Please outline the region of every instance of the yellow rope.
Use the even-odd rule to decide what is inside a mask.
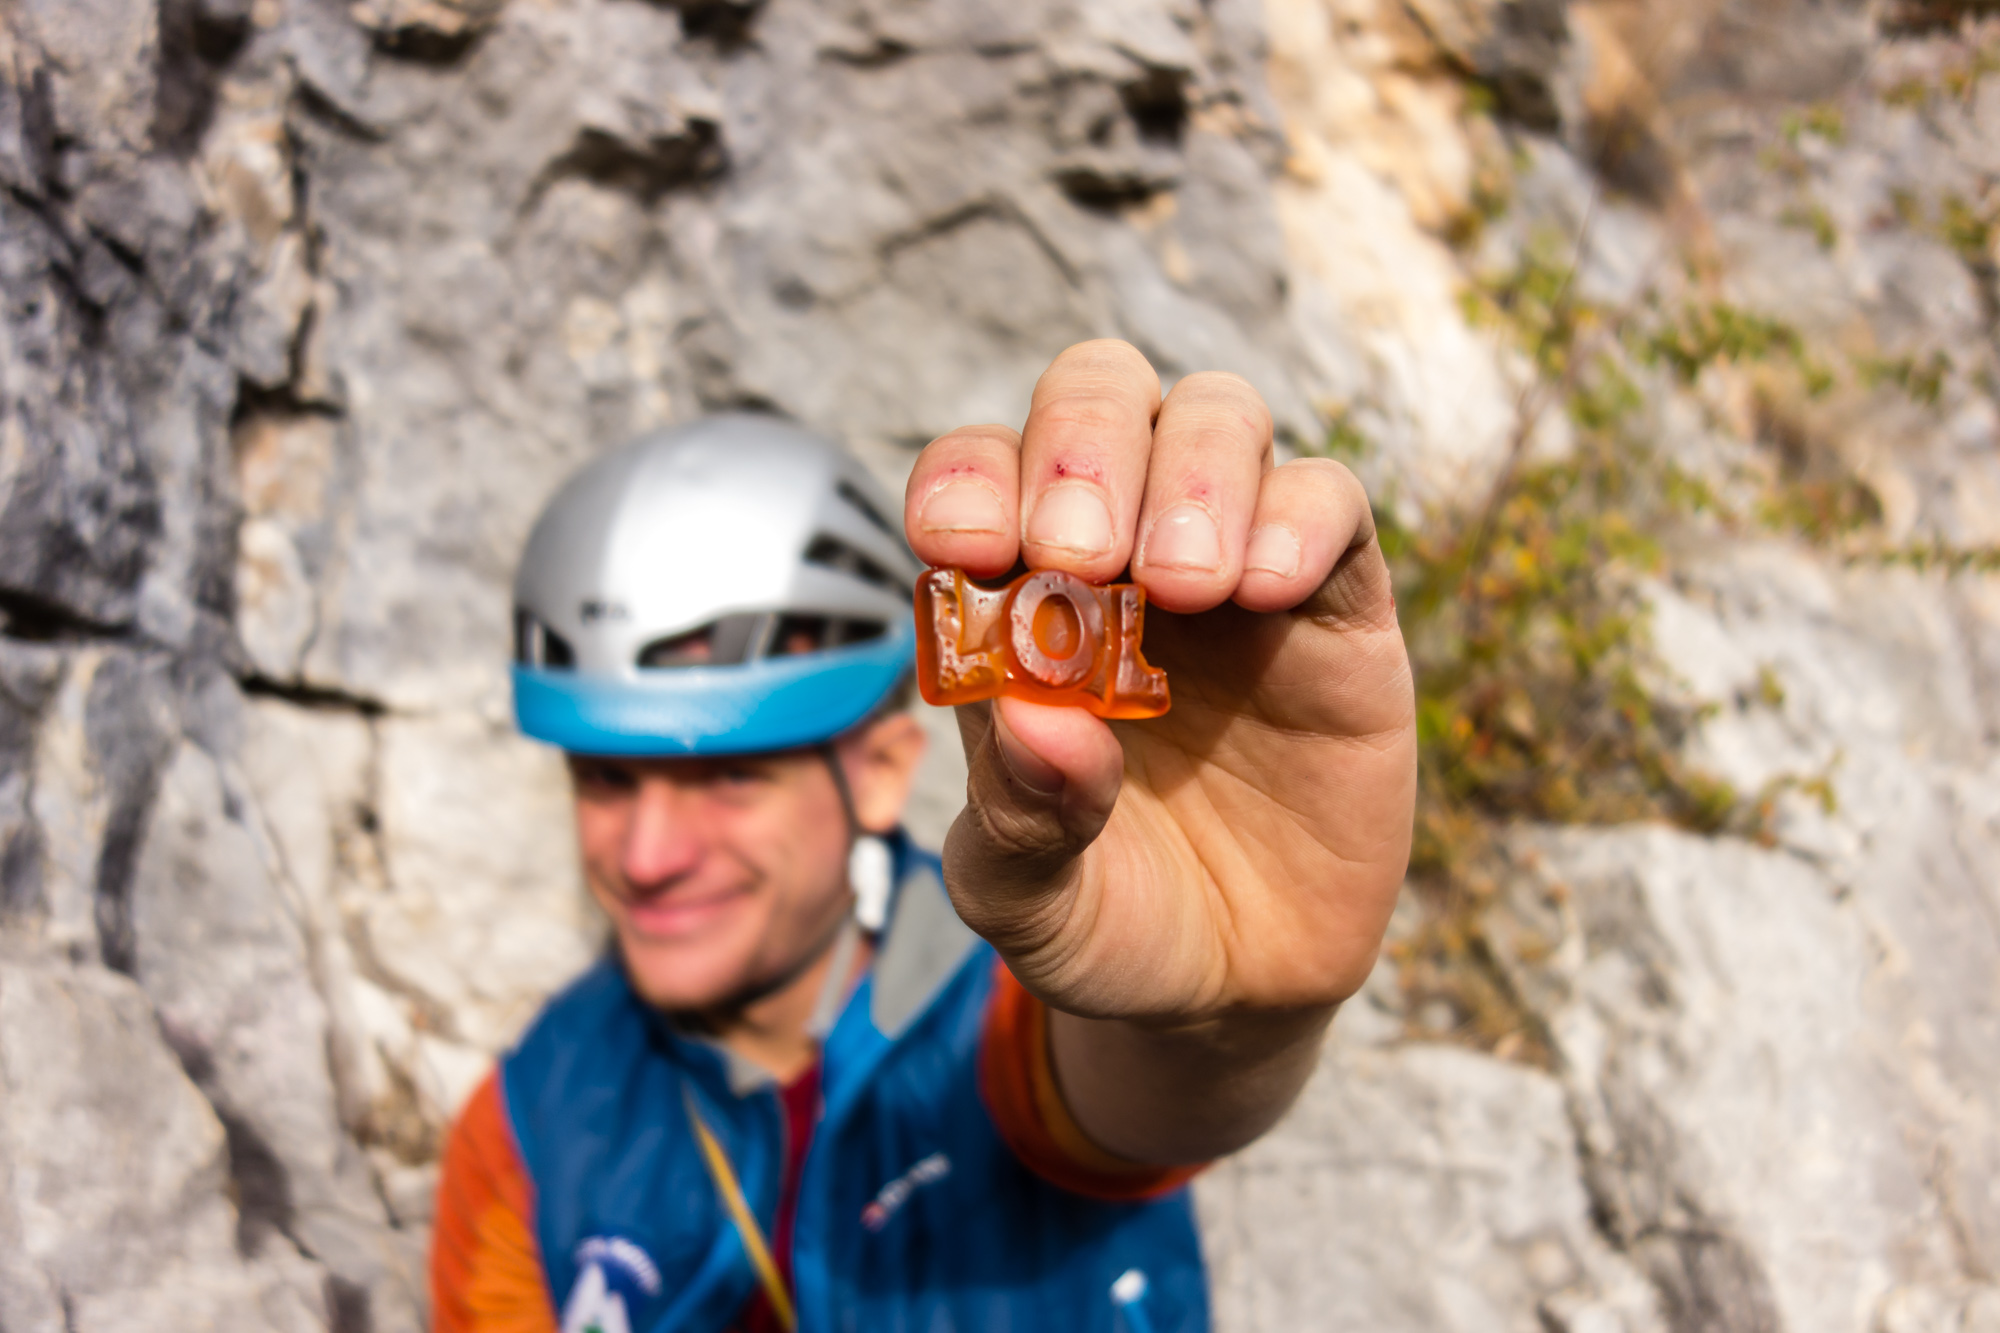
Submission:
[[[759,1225],[747,1202],[726,1154],[699,1111],[691,1091],[683,1086],[686,1107],[708,1170],[732,1218],[780,1324],[789,1333],[796,1328],[796,1315],[791,1299]]]

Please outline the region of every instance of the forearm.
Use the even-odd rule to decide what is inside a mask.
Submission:
[[[1126,1160],[1159,1166],[1207,1162],[1247,1145],[1274,1124],[1290,1107],[1313,1070],[1333,1008],[1239,1015],[1184,1027],[1147,1026],[1120,1020],[1087,1019],[1052,1009],[1049,1014],[1051,1058],[1065,1104],[1084,1133],[1102,1149]]]

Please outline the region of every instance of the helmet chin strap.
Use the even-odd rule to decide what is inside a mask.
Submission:
[[[851,788],[834,744],[829,742],[818,747],[840,799],[846,822],[849,842],[848,879],[855,896],[854,920],[866,931],[878,934],[885,924],[893,883],[893,858],[885,840],[861,826]]]
[[[856,898],[853,912],[843,923],[831,946],[832,958],[807,1025],[807,1033],[823,1041],[838,1020],[863,932],[878,934],[885,923],[893,884],[893,859],[886,841],[861,826],[851,788],[833,742],[818,746],[843,808],[848,838],[848,882]]]

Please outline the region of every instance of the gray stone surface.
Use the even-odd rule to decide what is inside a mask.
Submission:
[[[1868,5],[1506,0],[1098,0],[677,4],[611,0],[19,0],[0,19],[0,1328],[414,1330],[439,1130],[495,1052],[602,941],[576,876],[560,764],[509,733],[504,665],[510,564],[538,504],[566,471],[635,430],[726,405],[784,411],[845,435],[892,484],[930,435],[968,419],[1018,419],[1040,366],[1078,337],[1130,337],[1166,374],[1238,369],[1269,396],[1289,445],[1345,420],[1377,446],[1359,465],[1407,513],[1481,488],[1514,438],[1562,450],[1563,422],[1521,419],[1526,360],[1462,312],[1464,283],[1590,221],[1576,287],[1606,307],[1720,297],[1789,321],[1841,358],[1947,357],[1935,403],[1848,375],[1825,399],[1793,401],[1749,369],[1653,387],[1662,442],[1696,466],[1865,477],[1892,542],[2000,538],[1995,362],[2000,256],[1955,252],[1937,222],[1951,199],[1989,218],[2000,205],[2000,79],[1917,104],[1882,93],[1966,59],[1948,32],[1887,39]],[[1504,960],[1550,1034],[1553,1073],[1409,1040],[1386,972],[1353,1005],[1296,1115],[1199,1187],[1222,1327],[1995,1333],[2000,1265],[2000,596],[1991,577],[1866,569],[1794,542],[1747,536],[1680,553],[1652,593],[1674,688],[1714,705],[1695,756],[1751,792],[1786,775],[1826,775],[1836,804],[1780,789],[1772,848],[1645,830],[1519,833]],[[950,718],[926,712],[934,743],[911,824],[939,839],[964,781]]]
[[[1400,1044],[1400,1022],[1376,1019],[1376,1041],[1367,1041],[1368,1020],[1349,1013],[1298,1109],[1272,1134],[1198,1183],[1197,1192],[1223,1330],[1306,1328],[1529,1333],[1653,1333],[1664,1328],[1656,1294],[1630,1261],[1613,1250],[1595,1227],[1562,1085],[1543,1073],[1450,1047]]]
[[[323,992],[342,981],[315,942],[329,933],[312,918],[312,904],[289,878],[281,850],[258,820],[255,801],[241,777],[185,742],[163,770],[132,893],[135,974],[154,1007],[160,1033],[210,1101],[228,1133],[238,1187],[238,1239],[252,1253],[274,1234],[289,1238],[339,1280],[366,1294],[374,1317],[394,1327],[415,1323],[421,1279],[403,1267],[365,1158],[342,1126],[329,1057],[331,1032]]]
[[[104,1331],[186,1328],[294,1333],[327,1326],[328,1295],[321,1272],[278,1235],[251,1247],[240,1243],[244,1221],[228,1196],[230,1147],[222,1125],[163,1043],[150,1003],[129,980],[100,971],[10,960],[0,978],[0,1086],[6,1093],[6,1115],[0,1123],[0,1233],[9,1239],[0,1268],[0,1311],[10,1329]]]
[[[1102,333],[1134,337],[1171,376],[1202,365],[1237,369],[1268,385],[1295,430],[1313,429],[1286,370],[1295,344],[1283,320],[1284,262],[1260,164],[1278,148],[1249,47],[1228,23],[1195,7],[781,7],[757,19],[753,50],[685,40],[668,13],[631,4],[516,7],[455,66],[375,60],[365,80],[315,88],[339,109],[295,119],[297,166],[309,180],[322,292],[311,335],[347,411],[317,511],[277,516],[322,592],[304,673],[315,682],[410,706],[498,706],[505,623],[489,609],[538,503],[561,475],[611,439],[710,407],[758,404],[831,425],[883,458],[965,419],[1018,418],[1050,348]],[[329,526],[346,528],[320,569],[306,551]],[[927,132],[902,131],[920,105]]]
[[[1993,1251],[1985,1234],[1993,1204],[1991,1045],[1972,1053],[1944,1050],[1892,958],[1909,945],[1855,897],[1844,898],[1811,864],[1791,854],[1658,831],[1555,836],[1532,841],[1569,925],[1539,936],[1556,944],[1559,999],[1548,1006],[1594,1195],[1612,1234],[1655,1283],[1674,1329],[1875,1328],[1921,1303],[1964,1309],[1983,1299]],[[1960,1024],[1977,1029],[1992,1021],[1991,983],[1961,995]],[[1996,942],[1990,930],[1964,947],[1992,958]]]

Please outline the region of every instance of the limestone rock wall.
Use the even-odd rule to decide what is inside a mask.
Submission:
[[[1963,1331],[2000,1328],[1995,1241],[1995,1037],[2000,1018],[2000,776],[1993,578],[1882,568],[1769,535],[1751,534],[1671,554],[1650,602],[1673,689],[1710,707],[1692,752],[1743,791],[1777,791],[1769,846],[1649,829],[1521,830],[1497,939],[1503,967],[1548,1035],[1554,1071],[1508,1070],[1418,1044],[1385,973],[1342,1018],[1320,1079],[1298,1114],[1206,1186],[1223,1307],[1235,1327]],[[1688,387],[1652,383],[1661,446],[1721,472],[1757,456],[1817,449],[1868,480],[1886,541],[1989,546],[1998,532],[1995,232],[1938,225],[1942,212],[1994,216],[2000,85],[1962,73],[1994,48],[1991,26],[1954,36],[1935,13],[1856,5],[1334,5],[1272,5],[1274,85],[1291,118],[1294,156],[1273,189],[1293,257],[1345,288],[1350,328],[1407,358],[1383,362],[1351,405],[1394,439],[1397,374],[1453,372],[1431,410],[1473,404],[1507,435],[1513,408],[1486,386],[1521,372],[1468,336],[1446,305],[1452,283],[1506,267],[1542,227],[1574,251],[1576,286],[1615,315],[1696,291],[1784,321],[1829,358],[1923,359],[1944,373],[1917,395],[1844,380],[1809,398],[1707,370]],[[1476,198],[1484,144],[1453,72],[1473,68],[1509,118],[1512,204],[1477,240],[1450,251],[1427,235]],[[1481,448],[1439,449],[1408,424],[1410,446],[1386,471],[1450,463],[1477,485]],[[1361,244],[1333,220],[1371,196],[1385,216]],[[1788,775],[1824,775],[1821,796],[1783,790]],[[1403,247],[1395,267],[1352,262],[1390,246]]]
[[[574,871],[559,765],[510,733],[505,686],[507,580],[527,523],[563,474],[636,430],[724,406],[783,411],[843,434],[893,482],[919,444],[958,421],[1019,418],[1039,367],[1077,338],[1129,337],[1169,376],[1219,366],[1257,382],[1293,446],[1347,421],[1376,443],[1363,470],[1414,507],[1481,486],[1519,429],[1523,358],[1462,314],[1462,286],[1553,230],[1583,236],[1577,282],[1611,304],[1674,288],[1691,253],[1733,298],[1861,350],[1951,358],[1933,405],[1861,391],[1809,410],[1879,497],[1891,532],[1975,544],[2000,536],[1994,386],[1997,255],[1942,240],[1904,205],[2000,209],[2000,79],[1913,104],[1883,91],[1965,66],[1954,6],[1549,0],[839,0],[18,0],[0,15],[0,1329],[417,1329],[437,1134],[493,1054],[600,943]],[[1772,848],[1643,829],[1520,833],[1506,965],[1551,1032],[1554,1073],[1414,1039],[1391,975],[1351,1005],[1306,1102],[1269,1140],[1208,1175],[1200,1189],[1223,1328],[1915,1331],[2000,1329],[2000,595],[1989,577],[1862,569],[1777,537],[1687,553],[1656,591],[1661,643],[1685,689],[1719,705],[1695,745],[1739,784],[1830,765],[1836,810],[1785,797]],[[1671,390],[1667,427],[1692,458],[1769,448],[1738,385]],[[954,813],[961,774],[943,729],[912,822],[935,839]],[[1472,241],[1464,232],[1499,170],[1513,202]],[[1787,117],[1841,106],[1842,133],[1799,135]]]

